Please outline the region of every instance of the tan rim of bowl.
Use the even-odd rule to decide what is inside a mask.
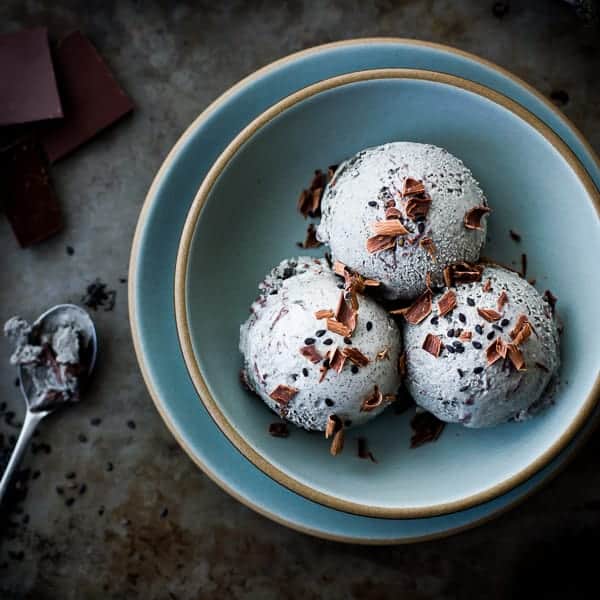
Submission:
[[[140,246],[150,210],[156,198],[160,184],[179,152],[194,134],[195,130],[239,90],[284,65],[312,55],[316,55],[326,50],[365,45],[400,44],[419,48],[430,48],[468,59],[501,74],[529,92],[561,121],[566,124],[594,161],[595,165],[600,169],[600,159],[580,131],[544,96],[529,84],[505,69],[478,56],[446,45],[405,38],[359,38],[317,46],[287,56],[270,63],[241,80],[212,102],[187,128],[172,148],[154,178],[142,206],[132,242],[128,278],[128,301],[130,324],[134,349],[145,384],[157,410],[171,433],[192,461],[216,484],[227,493],[246,506],[272,521],[305,534],[343,543],[357,543],[374,545],[405,544],[444,538],[476,527],[492,520],[521,504],[564,470],[573,459],[600,423],[598,418],[584,437],[578,438],[576,448],[556,471],[538,483],[525,494],[490,514],[462,526],[447,529],[442,532],[420,536],[382,539],[370,539],[330,534],[292,522],[241,495],[199,458],[187,440],[182,435],[164,405],[146,361],[137,319],[137,294],[135,284],[140,253]]]
[[[222,431],[243,455],[266,474],[283,485],[311,500],[339,510],[365,516],[391,518],[414,518],[438,515],[463,510],[492,499],[508,491],[543,468],[572,438],[586,420],[595,404],[596,394],[600,383],[598,379],[574,420],[556,442],[526,468],[488,489],[456,501],[415,508],[394,508],[366,505],[345,500],[307,486],[275,466],[259,453],[242,437],[228,420],[209,391],[194,354],[188,322],[186,291],[187,270],[190,247],[202,209],[215,183],[230,161],[244,144],[263,127],[279,115],[306,99],[325,91],[353,83],[379,79],[410,79],[441,83],[469,91],[494,102],[511,111],[543,135],[560,153],[580,179],[599,210],[600,204],[596,189],[585,170],[563,141],[545,125],[521,106],[498,93],[473,82],[445,74],[430,71],[399,69],[383,69],[351,73],[325,80],[305,88],[280,101],[259,116],[237,135],[215,162],[202,183],[189,211],[182,234],[176,263],[175,286],[175,308],[177,328],[184,359],[193,382],[205,406]]]

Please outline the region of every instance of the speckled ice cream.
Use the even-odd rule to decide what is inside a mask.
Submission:
[[[431,145],[408,142],[396,142],[363,150],[340,166],[325,191],[321,204],[322,218],[317,235],[320,240],[329,244],[333,257],[364,276],[382,281],[384,294],[390,298],[413,298],[425,290],[426,272],[431,272],[434,283],[441,284],[444,266],[459,261],[476,262],[485,239],[485,217],[482,222],[483,231],[466,229],[463,220],[466,212],[477,205],[487,205],[483,192],[467,167],[458,159],[444,149]],[[384,219],[386,200],[395,199],[397,207],[402,210],[404,204],[399,195],[406,177],[422,180],[432,200],[426,220],[419,226],[406,218],[403,222],[415,242],[373,254],[366,252],[366,241],[372,234],[370,226],[374,221]],[[432,239],[437,251],[436,261],[418,243],[424,236]]]
[[[437,303],[442,294],[434,295],[433,313],[418,325],[404,324],[403,331],[407,360],[407,372],[406,385],[418,405],[431,412],[444,421],[461,423],[468,427],[485,427],[524,417],[532,406],[537,405],[559,365],[559,340],[556,322],[550,306],[530,284],[516,274],[500,267],[488,267],[484,270],[481,283],[463,284],[455,288],[457,307],[448,315],[439,318]],[[507,344],[512,341],[509,335],[520,314],[525,314],[535,331],[520,347],[525,363],[525,371],[517,371],[506,359],[487,366],[486,349],[499,335]],[[504,289],[509,300],[502,310],[502,318],[492,325],[477,313],[477,307],[495,309],[498,297]],[[440,336],[445,347],[437,359],[421,347],[428,332]],[[472,332],[471,341],[458,341],[459,329]],[[492,280],[490,292],[483,292],[483,283],[488,279]]]
[[[395,394],[400,384],[398,369],[401,340],[399,329],[383,308],[365,296],[360,294],[357,326],[351,339],[352,347],[358,349],[370,359],[369,365],[358,368],[347,360],[340,374],[330,369],[320,384],[320,364],[314,364],[300,354],[299,349],[311,341],[322,357],[337,344],[341,349],[349,346],[340,335],[326,331],[325,320],[316,320],[314,312],[323,309],[335,309],[341,290],[338,286],[343,280],[335,276],[324,259],[302,257],[284,262],[275,268],[260,286],[260,295],[251,308],[251,316],[240,328],[240,349],[244,357],[244,366],[248,383],[273,411],[281,415],[281,406],[268,396],[279,384],[291,386],[299,390],[286,407],[285,417],[296,425],[313,430],[324,430],[329,415],[334,414],[341,418],[347,427],[363,423],[380,413],[389,402],[370,412],[360,411],[362,401],[372,393],[375,385],[385,394]],[[377,359],[375,355],[387,349],[387,358]]]

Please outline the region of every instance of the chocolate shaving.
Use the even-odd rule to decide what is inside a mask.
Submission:
[[[493,364],[500,359],[506,358],[507,350],[507,345],[501,338],[497,338],[486,348],[486,357],[488,366]]]
[[[315,312],[314,315],[317,320],[325,319],[326,318],[330,318],[334,316],[334,311],[330,309],[322,309]]]
[[[421,218],[425,218],[427,216],[431,202],[431,198],[427,196],[422,197],[414,196],[407,201],[405,211],[408,218],[414,221]]]
[[[317,364],[322,361],[322,357],[314,345],[309,345],[307,346],[301,347],[299,351],[301,355],[307,358],[312,364]]]
[[[367,239],[366,248],[369,253],[377,253],[386,250],[394,248],[396,244],[396,236],[376,235]]]
[[[289,435],[289,430],[285,422],[274,422],[269,425],[268,431],[271,436],[279,438],[287,438]]]
[[[479,315],[489,322],[495,322],[501,319],[502,315],[497,311],[493,309],[483,308],[476,308]]]
[[[426,443],[436,441],[444,430],[445,424],[432,414],[427,412],[419,412],[411,420],[411,427],[413,430],[410,447],[416,448]]]
[[[346,277],[347,268],[344,264],[337,260],[335,260],[333,264],[333,269],[336,274],[342,277]]]
[[[332,332],[340,335],[344,337],[350,337],[352,332],[348,326],[332,318],[328,318],[326,322],[326,326],[328,330]]]
[[[282,405],[288,404],[291,399],[297,394],[299,390],[293,387],[282,384],[279,384],[269,395],[273,400]]]
[[[327,174],[327,181],[330,182],[338,168],[339,165],[335,164],[337,165],[331,165],[328,167]]]
[[[497,300],[497,309],[498,311],[502,311],[503,307],[508,303],[509,299],[507,293],[503,290],[499,296]]]
[[[336,456],[342,452],[344,445],[345,434],[343,429],[342,429],[335,433],[330,447],[330,453],[332,456]]]
[[[435,259],[437,250],[435,245],[432,239],[427,237],[421,239],[419,243],[421,247],[423,247],[433,259]]]
[[[416,194],[421,194],[425,192],[425,188],[424,184],[420,181],[410,177],[407,177],[403,184],[402,195],[404,196]]]
[[[370,228],[373,233],[380,236],[398,236],[410,233],[399,220],[395,219],[376,221],[370,224]]]
[[[475,265],[465,262],[459,262],[448,266],[444,269],[443,274],[444,280],[446,287],[452,287],[453,285],[465,283],[472,283],[480,281],[483,270],[482,265]]]
[[[356,348],[352,347],[347,347],[342,349],[342,353],[346,358],[359,367],[363,367],[369,364],[370,361],[369,358]]]
[[[308,225],[305,241],[299,244],[303,249],[308,249],[320,247],[323,244],[316,238],[316,229],[313,223]]]
[[[357,440],[358,453],[358,457],[362,459],[370,459],[372,462],[377,463],[377,461],[374,457],[372,453],[368,450],[368,446],[366,438],[360,436]]]
[[[440,355],[442,347],[442,343],[440,337],[430,333],[429,332],[426,336],[421,348],[428,352],[436,358]]]
[[[510,229],[509,232],[509,234],[512,240],[518,243],[521,242],[522,238],[521,235],[514,231],[515,230]]]
[[[524,252],[521,255],[521,269],[520,273],[523,278],[526,278],[527,270],[527,256]]]
[[[440,299],[438,302],[438,306],[439,316],[444,316],[453,310],[457,305],[456,295],[454,291],[448,289]]]
[[[343,428],[343,423],[341,419],[336,415],[333,414],[328,416],[326,424],[325,433],[325,439],[328,439]]]
[[[522,353],[515,343],[507,344],[507,354],[509,359],[515,368],[516,370],[520,371],[524,370],[525,363],[524,358]]]
[[[555,309],[557,301],[557,297],[549,290],[546,290],[543,295],[543,299],[549,304],[553,315],[555,314]]]
[[[484,292],[490,292],[492,288],[492,283],[491,279],[488,278],[484,284],[483,283],[482,290]]]
[[[491,209],[486,206],[480,205],[481,206],[476,206],[467,211],[467,212],[464,216],[464,224],[465,228],[473,230],[484,230],[481,224],[481,220],[484,215],[490,213]]]
[[[250,385],[248,380],[247,373],[246,369],[242,368],[239,372],[239,380],[242,387],[244,389],[249,392],[254,393],[256,393],[255,392]]]
[[[372,393],[364,399],[361,405],[360,410],[362,412],[369,412],[377,408],[381,405],[383,401],[383,397],[382,393],[376,384]]]
[[[398,315],[402,315],[408,323],[415,325],[423,321],[432,311],[432,291],[428,289],[415,300],[410,306],[390,311],[390,314]]]
[[[386,219],[399,219],[402,217],[402,213],[399,209],[394,206],[389,206],[391,207],[386,208],[385,215]]]
[[[298,201],[298,209],[304,217],[316,217],[320,215],[320,204],[324,188],[326,184],[325,176],[320,170],[316,170],[308,190],[303,190],[300,195]]]
[[[407,370],[406,367],[406,353],[404,352],[400,354],[398,361],[398,372],[399,374],[403,379],[406,375]]]
[[[347,304],[343,292],[341,292],[334,315],[335,320],[343,324],[348,329],[349,333],[347,337],[352,335],[356,327],[357,319],[357,309]],[[358,304],[355,297],[353,300]]]
[[[389,360],[389,348],[385,348],[384,350],[379,351],[376,355],[376,360]]]
[[[329,360],[329,367],[335,371],[339,374],[342,370],[346,361],[346,356],[341,352],[337,346],[333,350],[329,351],[327,356]]]
[[[518,318],[517,322],[512,330],[509,334],[515,346],[519,346],[523,343],[530,337],[533,332],[533,329],[526,315],[522,314]]]
[[[472,332],[467,330],[463,330],[459,335],[459,340],[464,341],[468,341],[472,339]]]
[[[432,279],[431,272],[428,272],[427,271],[425,280],[426,286],[427,289],[430,290],[432,289]]]

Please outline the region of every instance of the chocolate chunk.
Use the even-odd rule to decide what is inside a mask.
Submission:
[[[65,156],[93,137],[99,132],[133,110],[134,104],[119,85],[91,42],[81,32],[75,31],[58,43],[54,52],[54,58],[61,97],[63,101],[64,119],[59,122],[49,124],[43,134],[42,140],[50,161],[54,162]]]
[[[43,28],[32,29],[0,36],[0,79],[1,83],[0,102],[0,126],[62,117],[63,115],[48,43],[47,29]]]
[[[50,181],[47,163],[39,144],[34,138],[26,138],[0,151],[0,193],[5,199],[4,210],[20,245],[24,247],[43,241],[59,231],[63,225],[61,212],[56,195]]]

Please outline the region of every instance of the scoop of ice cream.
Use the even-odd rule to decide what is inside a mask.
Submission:
[[[424,291],[428,272],[435,284],[441,284],[444,266],[459,261],[476,261],[485,239],[486,227],[486,200],[477,182],[467,167],[445,149],[430,145],[408,142],[396,142],[363,150],[340,166],[325,190],[321,204],[322,218],[317,234],[318,239],[329,244],[333,257],[364,276],[382,281],[384,295],[389,298],[412,298]],[[467,213],[471,216],[469,227],[464,224]],[[411,180],[423,186],[411,186]],[[377,237],[378,232],[391,233]]]
[[[257,393],[271,409],[298,426],[311,430],[325,430],[329,415],[336,415],[347,427],[364,423],[378,414],[393,400],[401,382],[398,366],[401,347],[400,330],[382,307],[364,295],[357,295],[358,309],[355,328],[351,336],[331,331],[330,327],[336,328],[336,321],[332,314],[338,313],[341,325],[352,320],[351,300],[344,298],[343,279],[337,277],[324,259],[302,258],[285,260],[270,273],[259,287],[260,295],[251,308],[251,316],[240,328],[240,349],[244,358],[243,374],[249,387]],[[344,301],[344,314],[336,312]]]
[[[494,266],[484,268],[480,282],[461,284],[433,296],[433,311],[417,325],[406,323],[403,328],[407,365],[406,385],[417,404],[444,421],[461,423],[468,427],[486,427],[521,418],[533,407],[539,407],[545,390],[559,366],[559,337],[552,305],[525,280],[511,271]]]
[[[24,386],[26,379],[29,405],[32,410],[45,410],[62,402],[79,400],[79,388],[83,371],[81,364],[81,349],[80,340],[83,331],[78,313],[65,309],[57,316],[45,320],[40,324],[30,325],[27,321],[17,316],[11,318],[5,323],[4,332],[14,345],[14,349],[10,359],[11,364],[20,366]]]

